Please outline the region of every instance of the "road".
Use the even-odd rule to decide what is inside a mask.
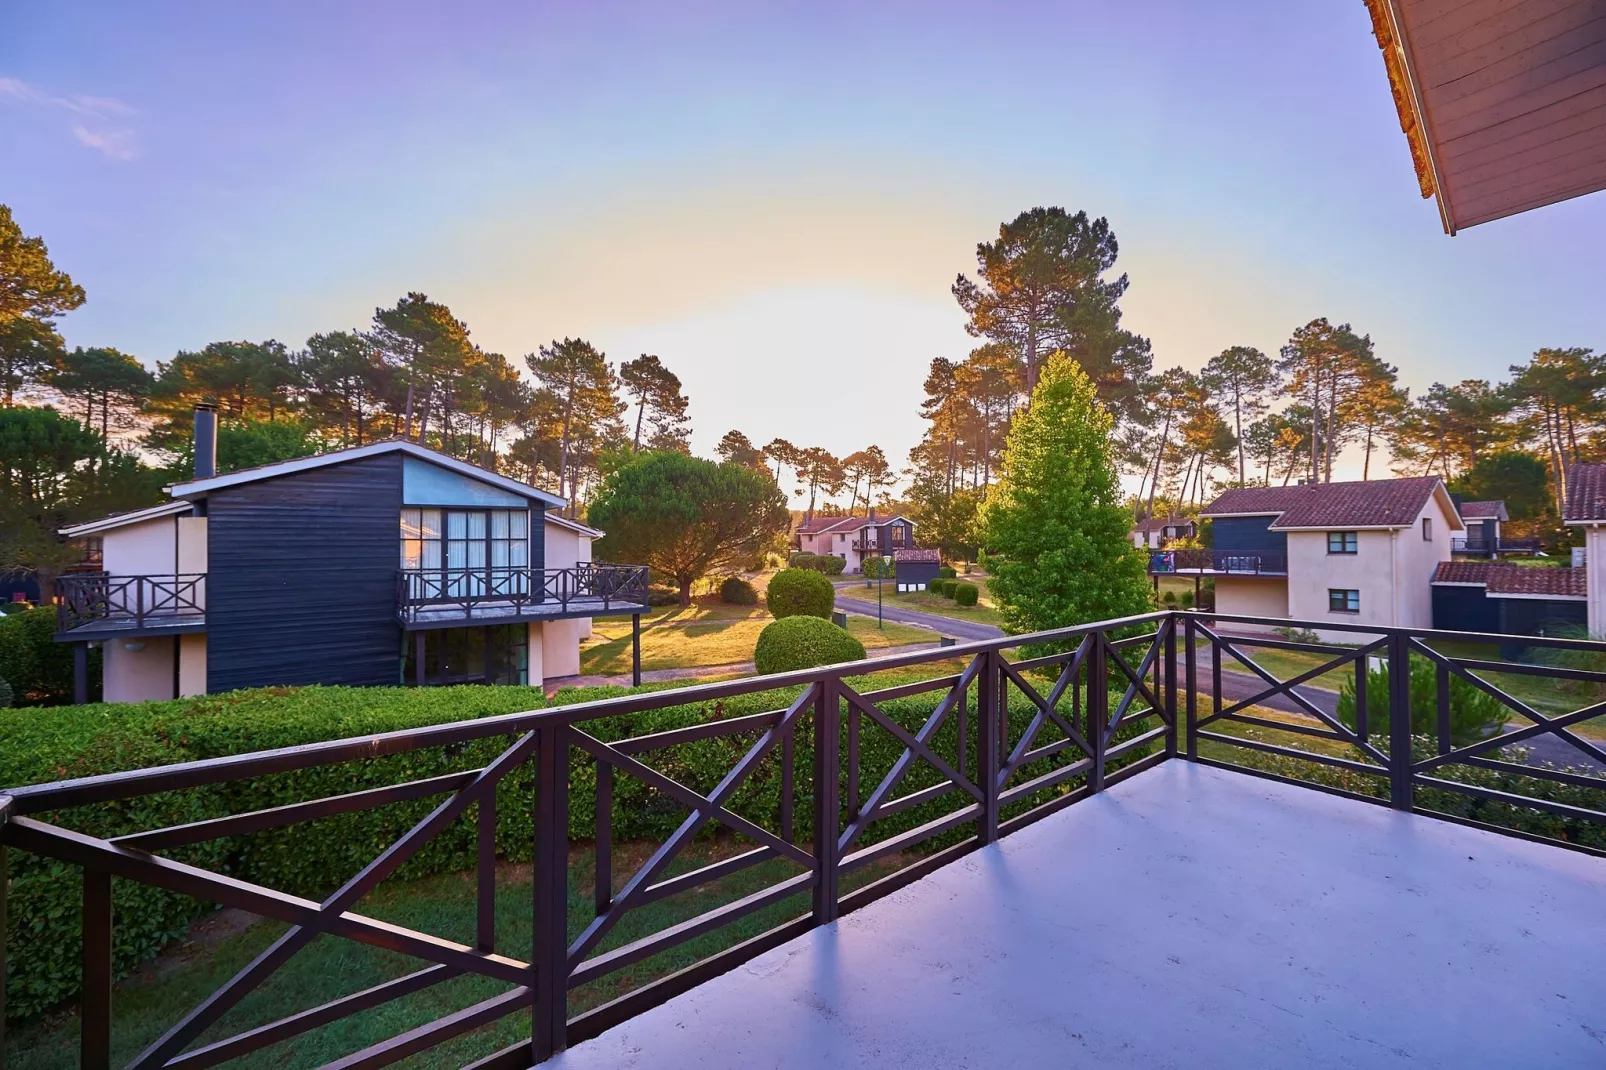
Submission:
[[[973,641],[1000,638],[1005,634],[1002,629],[986,624],[955,619],[888,603],[883,606],[882,616],[887,620],[916,627],[927,628],[942,635],[965,641]],[[860,597],[845,595],[843,587],[837,587],[836,608],[841,611],[873,618],[877,616],[877,606],[873,597],[867,600]]]

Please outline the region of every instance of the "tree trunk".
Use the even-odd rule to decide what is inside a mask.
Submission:
[[[646,397],[643,394],[638,405],[638,416],[633,441],[632,452],[639,451],[641,432],[643,424]]]
[[[1027,404],[1030,404],[1030,395],[1034,391],[1038,376],[1037,343],[1037,324],[1035,316],[1029,320],[1027,328],[1026,351],[1026,382]]]
[[[693,579],[682,577],[678,578],[679,592],[679,605],[683,607],[687,607],[691,605],[692,599],[691,592],[693,584]]]
[[[1234,422],[1239,464],[1239,486],[1247,485],[1245,450],[1243,442],[1241,418],[1242,392],[1240,388],[1234,395]]]
[[[1164,452],[1169,431],[1170,413],[1168,412],[1165,418],[1156,451],[1153,473],[1150,483],[1146,514],[1148,518],[1153,519],[1154,501],[1162,464]]]

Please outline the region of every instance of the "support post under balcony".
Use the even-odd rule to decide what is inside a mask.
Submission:
[[[637,687],[641,686],[641,614],[637,613],[632,615],[632,686]]]
[[[74,705],[88,704],[88,644],[84,642],[73,643],[73,671]]]

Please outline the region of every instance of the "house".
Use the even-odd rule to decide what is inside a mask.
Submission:
[[[1588,576],[1586,588],[1587,628],[1591,637],[1606,637],[1606,464],[1574,464],[1568,474],[1566,503],[1563,519],[1567,526],[1582,528],[1585,538],[1584,559]]]
[[[1199,515],[1212,521],[1213,548],[1203,551],[1176,551],[1163,571],[1214,578],[1215,610],[1222,614],[1427,628],[1434,618],[1430,585],[1439,562],[1451,560],[1452,540],[1466,528],[1442,482],[1436,476],[1372,481],[1229,489]],[[1353,633],[1317,631],[1330,642],[1352,638]]]
[[[1498,633],[1509,636],[1565,636],[1582,631],[1587,625],[1587,569],[1547,567],[1527,567],[1506,563],[1454,560],[1439,563],[1432,582],[1433,627],[1442,630]],[[1520,655],[1522,644],[1504,643],[1502,652],[1509,656]]]
[[[936,549],[920,549],[911,548],[897,550],[893,555],[897,592],[925,591],[933,580],[938,578],[941,565],[940,551]]]
[[[1452,549],[1455,554],[1476,558],[1498,559],[1501,555],[1538,553],[1542,548],[1541,540],[1534,537],[1514,537],[1504,534],[1503,525],[1510,520],[1503,500],[1457,502],[1458,510],[1466,526],[1466,536],[1452,540]]]
[[[103,570],[58,579],[58,641],[74,644],[79,701],[86,701],[85,652],[90,642],[102,645],[105,701],[142,701],[274,685],[423,685],[474,682],[535,684],[579,671],[578,647],[595,615],[639,615],[646,607],[646,568],[593,565],[590,543],[603,533],[548,512],[564,503],[548,493],[409,441],[393,440],[215,475],[215,413],[198,411],[195,478],[168,488],[170,503],[63,529],[68,538],[100,538]]]
[[[1138,521],[1130,534],[1133,544],[1140,549],[1162,549],[1172,540],[1190,538],[1196,536],[1196,523],[1190,520],[1172,517],[1163,519],[1153,518]]]
[[[844,572],[861,572],[865,557],[892,557],[899,550],[913,547],[915,522],[902,514],[878,520],[872,508],[868,515],[816,516],[802,522],[795,531],[795,546],[799,551],[825,556],[838,556],[846,562]]]

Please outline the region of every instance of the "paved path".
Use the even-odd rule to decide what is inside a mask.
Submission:
[[[652,670],[644,670],[641,675],[643,683],[673,682],[678,681],[692,682],[713,678],[753,675],[756,671],[755,665],[750,661],[718,665]],[[618,686],[629,687],[632,683],[630,673],[616,675],[583,675],[549,678],[543,684],[549,698],[558,690],[565,687]],[[867,657],[874,658],[932,649],[932,642],[869,649]]]
[[[941,615],[912,609],[889,602],[883,604],[882,616],[886,620],[917,627],[930,629],[941,635],[967,641],[973,641],[1000,638],[1005,634],[1001,628],[978,622],[959,620]],[[869,598],[846,594],[842,586],[837,589],[836,608],[841,611],[873,618],[877,615],[877,605],[872,591]],[[862,580],[856,587],[863,593]]]

